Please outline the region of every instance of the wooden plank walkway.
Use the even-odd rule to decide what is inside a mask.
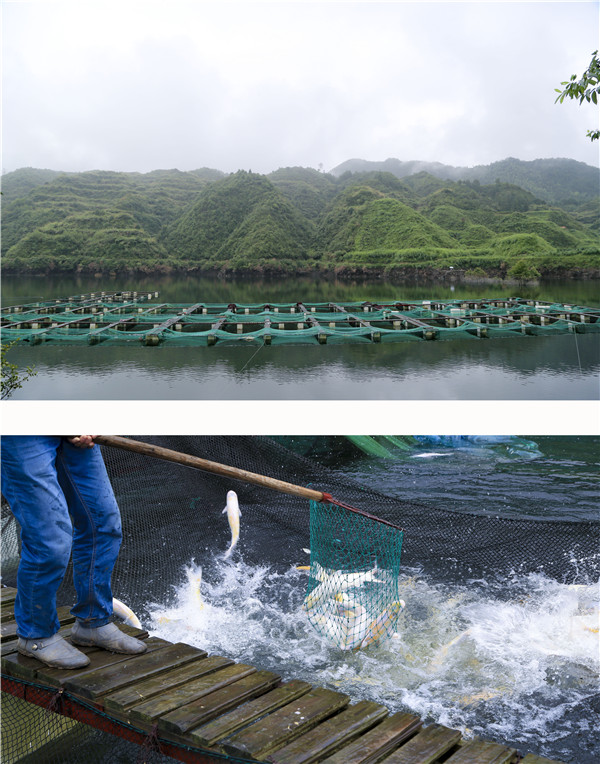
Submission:
[[[440,762],[454,764],[561,764],[528,753],[524,758],[515,749],[492,742],[463,740],[459,731],[435,724],[425,727],[419,718],[409,713],[390,713],[383,705],[370,701],[351,702],[347,695],[298,680],[284,681],[277,674],[219,656],[210,656],[203,650],[181,642],[175,644],[121,624],[120,629],[146,641],[148,652],[137,656],[119,655],[95,648],[81,648],[90,658],[90,665],[73,671],[50,668],[17,652],[14,613],[15,588],[0,588],[1,622],[2,690],[30,702],[47,707],[52,699],[62,698],[57,712],[130,739],[137,732],[140,745],[152,734],[157,734],[162,752],[181,761],[205,764],[223,762],[223,755],[242,761],[270,764],[433,764]],[[73,619],[64,607],[59,612],[62,634],[68,639]]]

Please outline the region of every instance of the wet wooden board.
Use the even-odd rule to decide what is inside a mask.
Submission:
[[[517,757],[517,753],[516,749],[510,748],[494,743],[482,741],[472,741],[466,743],[455,753],[447,760],[447,764],[510,764],[515,761]]]
[[[563,764],[562,762],[554,760],[550,760],[533,754],[528,754],[521,760],[520,764]]]
[[[247,755],[256,758],[261,758],[290,743],[296,738],[305,733],[327,718],[349,705],[349,696],[326,689],[317,688],[266,717],[255,722],[223,743],[224,750],[229,753]]]
[[[14,613],[15,599],[11,598],[5,597],[5,599],[0,602],[0,613],[2,618],[9,617],[9,614]]]
[[[65,687],[67,682],[83,681],[87,675],[109,667],[131,660],[132,656],[127,654],[115,653],[96,647],[76,646],[89,657],[90,663],[84,667],[67,671],[42,665],[37,672],[37,678],[54,686]],[[171,644],[159,638],[152,638],[144,640],[147,650],[144,655],[166,648]]]
[[[159,731],[163,731],[182,734],[194,727],[204,724],[249,700],[257,696],[266,693],[280,682],[280,676],[271,671],[258,671],[219,690],[212,692],[161,717],[159,721]]]
[[[167,688],[173,689],[192,680],[232,664],[232,660],[217,656],[205,657],[200,655],[199,658],[188,663],[183,666],[135,684],[103,697],[103,705],[105,709],[122,713],[129,710],[133,706],[138,705],[158,695]]]
[[[0,641],[3,642],[9,640],[16,639],[17,635],[17,625],[14,616],[9,621],[5,622],[3,621],[0,627]],[[57,614],[61,625],[75,622],[75,616],[70,615],[70,607],[64,606],[57,609]]]
[[[157,697],[132,708],[129,712],[131,718],[146,723],[153,721],[160,716],[230,684],[251,674],[256,672],[255,668],[246,664],[233,664],[173,689],[167,689]]]
[[[380,704],[370,701],[363,701],[349,707],[320,724],[316,727],[290,744],[267,756],[267,760],[273,764],[313,764],[324,756],[337,750],[346,743],[351,741],[383,719],[388,715],[387,709]]]
[[[322,764],[376,764],[383,756],[397,748],[400,744],[416,734],[422,726],[422,722],[418,717],[411,714],[399,712],[389,717],[362,736],[356,741],[344,747],[339,751],[322,762]]]
[[[2,605],[0,611],[0,621],[2,625],[6,624],[15,620],[14,611],[14,603],[10,602]]]
[[[15,599],[16,599],[17,589],[12,587],[0,587],[0,601],[2,604],[9,603],[14,603]]]
[[[111,666],[131,659],[131,655],[117,654],[97,648],[84,647],[80,648],[90,659],[90,664],[82,668],[69,670],[54,668],[45,665],[35,658],[24,656],[15,651],[2,657],[2,670],[10,676],[39,681],[44,684],[54,687],[64,686],[67,681],[76,679],[105,666]],[[152,638],[146,641],[149,652],[166,648],[170,643],[157,638]]]
[[[126,660],[86,673],[81,677],[72,681],[66,680],[64,684],[65,688],[82,697],[93,700],[139,681],[185,664],[198,657],[205,652],[184,643],[169,644],[161,649],[141,655],[133,656],[126,656]]]
[[[291,680],[262,696],[246,703],[241,707],[227,713],[211,722],[188,730],[188,738],[197,745],[212,748],[218,742],[259,719],[296,700],[313,689],[311,684],[298,680]]]
[[[382,761],[386,764],[432,764],[461,740],[461,732],[434,724],[424,729]]]
[[[4,620],[14,620],[14,612],[15,600],[7,598],[0,603],[0,616],[4,622]]]

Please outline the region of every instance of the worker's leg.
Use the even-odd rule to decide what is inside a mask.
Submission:
[[[74,582],[78,599],[71,612],[78,618],[71,631],[71,640],[74,644],[99,647],[120,653],[134,654],[143,652],[147,649],[144,643],[123,633],[110,621],[112,613],[112,598],[111,577],[118,554],[122,537],[120,513],[105,467],[99,446],[88,449],[77,448],[65,440],[58,451],[57,464],[58,476],[69,506],[74,525],[73,552]]]
[[[52,436],[4,436],[1,441],[2,455],[2,491],[21,527],[21,555],[17,577],[17,594],[15,605],[18,639],[17,648],[20,653],[36,658],[50,666],[67,669],[79,668],[89,664],[87,656],[64,640],[57,632],[60,626],[56,610],[56,595],[65,573],[70,556],[72,531],[66,500],[58,482],[55,465],[60,438]]]
[[[62,439],[52,436],[3,436],[2,441],[2,491],[20,525],[22,549],[17,578],[17,595],[15,605],[15,616],[19,636],[26,639],[51,637],[60,628],[56,610],[56,594],[65,574],[70,555],[72,535],[71,521],[63,492],[58,482],[55,465],[57,451]]]
[[[120,513],[98,445],[88,449],[77,448],[63,438],[57,454],[57,467],[58,479],[66,498],[73,523],[73,578],[78,600],[71,613],[86,626],[98,627],[109,623],[112,613],[112,600],[111,577],[118,554],[122,537]]]

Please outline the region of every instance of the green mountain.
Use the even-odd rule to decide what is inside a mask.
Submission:
[[[174,259],[181,259],[202,268],[231,269],[274,269],[292,267],[304,267],[304,262],[313,231],[313,225],[266,176],[244,171],[238,172],[209,186],[177,221],[167,229],[164,238],[165,245]]]
[[[343,177],[346,173],[389,172],[401,179],[420,173],[446,180],[478,181],[483,184],[494,184],[496,180],[521,187],[547,202],[561,206],[572,206],[597,199],[600,192],[600,170],[584,163],[568,159],[538,159],[531,161],[526,161],[510,158],[487,165],[480,165],[472,167],[456,167],[442,164],[437,162],[403,161],[393,158],[389,158],[383,161],[371,161],[359,159],[347,160],[330,171],[335,177]]]
[[[188,270],[225,273],[238,272],[297,274],[323,270],[352,275],[435,275],[448,270],[503,278],[518,266],[520,272],[537,270],[543,275],[597,276],[600,272],[600,236],[598,232],[598,198],[575,202],[568,209],[546,202],[542,195],[497,178],[488,184],[478,179],[450,180],[421,171],[399,177],[390,171],[344,172],[338,177],[308,168],[290,167],[265,175],[241,171],[229,175],[207,168],[187,172],[160,170],[144,174],[113,172],[55,173],[27,168],[5,175],[3,207],[3,269],[7,272],[83,271],[87,272]],[[585,184],[577,186],[578,166],[574,177],[563,184],[583,198],[588,194]]]
[[[11,202],[4,200],[2,241],[3,265],[15,269],[23,269],[83,267],[94,269],[101,263],[105,269],[125,267],[146,267],[149,261],[166,254],[156,238],[163,227],[177,217],[207,184],[213,180],[215,171],[200,171],[185,173],[175,170],[159,170],[147,174],[98,171],[78,173],[61,173]],[[28,169],[5,175],[9,188],[23,188],[22,173],[29,177]]]
[[[8,173],[2,176],[2,193],[4,197],[4,203],[8,203],[18,198],[25,196],[32,190],[38,186],[48,183],[62,173],[58,171],[47,169],[40,169],[28,167],[14,172]]]
[[[338,184],[333,176],[319,172],[311,168],[292,167],[294,168],[281,168],[271,173],[267,177],[278,190],[292,202],[305,217],[314,221],[321,215],[325,206],[334,198],[338,191]]]
[[[338,196],[328,212],[323,217],[316,236],[316,242],[325,254],[360,252],[383,249],[388,251],[417,247],[427,248],[436,247],[452,247],[454,242],[446,231],[410,207],[378,190],[366,185],[358,185],[349,187]]]

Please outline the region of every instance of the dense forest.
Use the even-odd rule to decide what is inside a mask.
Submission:
[[[2,265],[4,272],[162,272],[181,271],[226,274],[290,274],[330,273],[343,277],[434,277],[446,274],[473,278],[600,277],[600,245],[599,170],[571,160],[537,160],[533,163],[510,159],[484,167],[466,168],[392,160],[380,163],[350,160],[327,174],[308,168],[282,168],[266,176],[243,170],[230,174],[207,168],[188,172],[160,170],[144,174],[98,171],[71,173],[25,168],[2,176],[3,204]]]

